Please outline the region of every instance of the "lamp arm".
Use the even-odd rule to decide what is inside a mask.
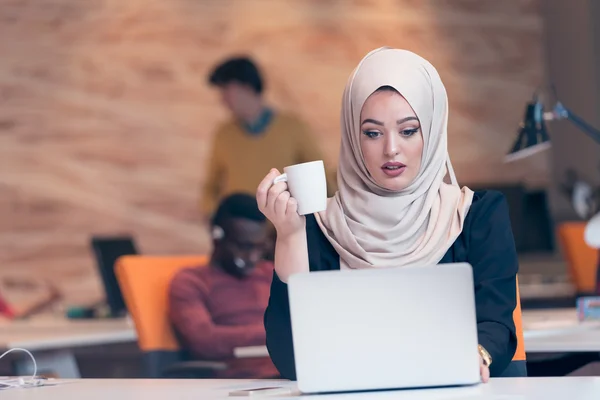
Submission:
[[[600,131],[588,123],[582,118],[578,116],[565,107],[559,102],[558,102],[552,112],[553,115],[553,119],[568,119],[581,130],[598,143],[600,143]]]

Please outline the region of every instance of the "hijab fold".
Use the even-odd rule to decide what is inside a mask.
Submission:
[[[350,76],[343,94],[341,120],[342,137],[338,173],[338,192],[328,200],[327,210],[315,215],[321,229],[340,256],[341,268],[401,267],[437,264],[462,232],[464,221],[472,202],[473,192],[466,187],[462,189],[458,186],[447,150],[448,101],[444,86],[435,68],[426,60],[410,51],[380,47],[366,55]],[[369,174],[360,147],[360,115],[363,105],[369,96],[382,86],[392,86],[408,101],[420,121],[423,138],[423,153],[419,173],[409,186],[399,191],[392,191],[377,184]],[[448,173],[451,184],[443,182]]]

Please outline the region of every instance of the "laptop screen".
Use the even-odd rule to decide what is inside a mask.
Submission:
[[[126,310],[125,303],[115,274],[114,267],[115,263],[119,257],[126,255],[134,255],[138,254],[133,238],[129,237],[93,237],[91,243],[96,258],[98,270],[99,270],[105,291],[107,303],[113,316],[118,316],[124,314]]]

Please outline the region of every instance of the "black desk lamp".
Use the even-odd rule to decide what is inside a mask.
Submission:
[[[544,112],[544,108],[536,93],[532,102],[527,104],[524,119],[520,126],[517,138],[508,154],[505,157],[505,162],[509,162],[524,158],[550,147],[550,139],[546,130],[545,122],[555,120],[568,119],[581,130],[600,144],[600,131],[565,107],[561,102],[557,102],[552,111]]]
[[[527,157],[550,147],[550,139],[546,130],[545,121],[567,119],[598,143],[600,143],[600,131],[591,125],[568,109],[559,100],[551,111],[545,112],[543,105],[536,93],[532,102],[527,104],[524,120],[520,125],[517,138],[509,152],[505,157],[505,162],[510,162]],[[600,213],[596,210],[597,214],[590,219],[586,225],[584,237],[585,241],[590,247],[600,249]],[[583,189],[575,192],[572,200],[574,206],[577,210],[577,203],[594,203],[593,189],[584,187]],[[600,296],[600,259],[599,262],[597,276],[597,291]],[[585,199],[577,199],[577,194],[580,198],[582,192]]]

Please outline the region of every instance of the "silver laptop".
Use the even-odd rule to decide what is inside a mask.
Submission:
[[[472,268],[467,262],[433,266],[343,271],[326,271],[292,275],[288,285],[298,390],[304,393],[319,393],[452,386],[477,384],[480,380],[477,333]]]

